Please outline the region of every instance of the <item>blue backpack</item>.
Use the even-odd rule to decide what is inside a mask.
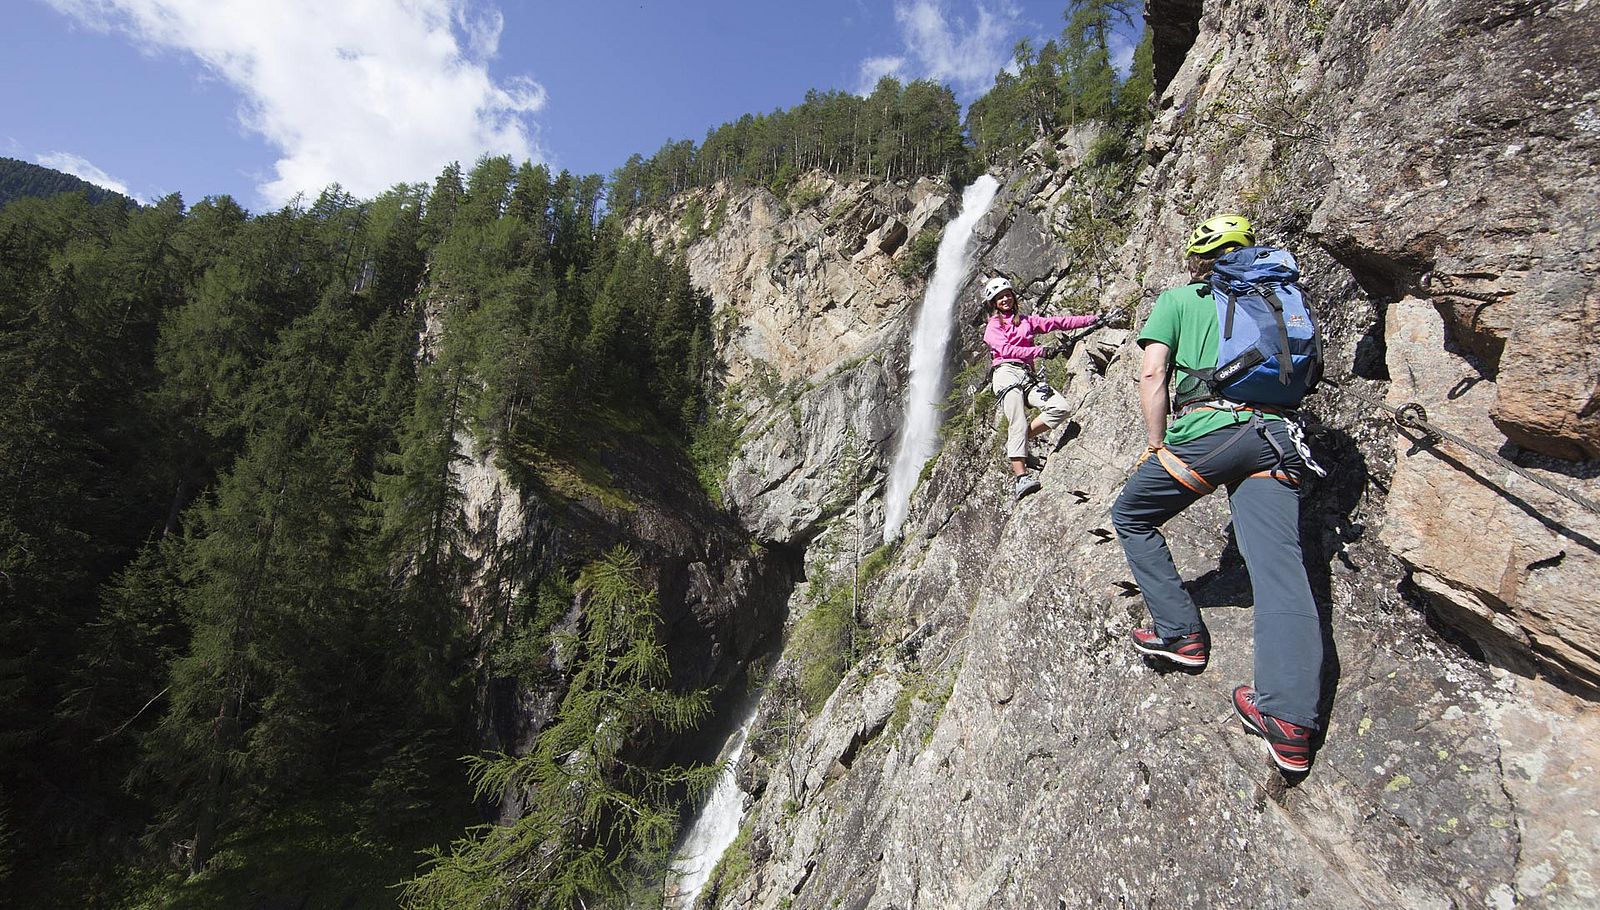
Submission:
[[[1292,253],[1276,247],[1256,246],[1231,251],[1217,258],[1209,278],[1210,289],[1217,306],[1220,333],[1217,366],[1213,371],[1178,368],[1202,381],[1190,399],[1213,397],[1244,403],[1289,409],[1297,407],[1305,395],[1317,385],[1322,373],[1321,336],[1299,283],[1300,271]]]

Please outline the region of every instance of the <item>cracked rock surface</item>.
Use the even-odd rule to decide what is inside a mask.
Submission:
[[[769,693],[739,777],[753,801],[745,823],[750,872],[703,901],[736,908],[1576,908],[1600,906],[1600,612],[1600,518],[1469,452],[1400,431],[1377,405],[1423,404],[1432,422],[1589,498],[1600,498],[1596,269],[1600,3],[1483,0],[1221,3],[1150,0],[1163,92],[1136,176],[1127,238],[1103,251],[1073,246],[1089,138],[1080,132],[1048,140],[1000,178],[1003,189],[979,230],[980,273],[1006,272],[1035,312],[1131,309],[1142,320],[1159,291],[1184,280],[1180,246],[1197,219],[1236,209],[1298,255],[1327,338],[1330,386],[1307,401],[1311,443],[1329,478],[1309,484],[1300,523],[1309,576],[1326,624],[1325,739],[1304,779],[1282,777],[1228,706],[1233,685],[1252,681],[1251,589],[1219,493],[1173,520],[1164,530],[1214,638],[1212,664],[1201,674],[1153,671],[1126,643],[1147,615],[1109,527],[1108,508],[1142,447],[1132,333],[1103,329],[1051,376],[1076,407],[1074,429],[1040,474],[1045,489],[1018,505],[1008,494],[993,401],[984,397],[976,309],[966,293],[959,336],[955,378],[942,450],[914,495],[903,538],[860,594],[856,660],[827,702],[809,713]],[[880,543],[882,516],[875,495],[892,446],[909,324],[921,286],[896,270],[917,235],[951,217],[951,189],[840,184],[818,177],[823,202],[795,213],[761,191],[729,191],[725,227],[689,247],[695,275],[729,319],[723,352],[750,419],[727,481],[729,505],[760,541],[804,548],[807,579],[844,578]],[[818,593],[804,581],[790,600],[790,622],[805,614]],[[771,671],[777,690],[799,657],[789,653]]]

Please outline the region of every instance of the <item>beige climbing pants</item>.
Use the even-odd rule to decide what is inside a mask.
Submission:
[[[1006,458],[1019,459],[1028,457],[1029,423],[1026,408],[1030,406],[1042,409],[1040,416],[1049,429],[1060,425],[1068,416],[1070,404],[1064,397],[1046,385],[1030,382],[1028,370],[1017,364],[1002,363],[993,370],[992,389],[1000,399],[1000,405],[1007,422]]]

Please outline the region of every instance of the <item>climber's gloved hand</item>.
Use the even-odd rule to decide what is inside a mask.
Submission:
[[[1135,467],[1141,466],[1146,460],[1160,451],[1164,447],[1157,445],[1149,445],[1139,458],[1136,463]]]
[[[1045,347],[1042,356],[1047,359],[1052,359],[1057,358],[1067,353],[1066,345],[1062,341],[1058,341]]]

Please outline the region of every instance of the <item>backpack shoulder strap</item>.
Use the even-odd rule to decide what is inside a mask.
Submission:
[[[1260,289],[1265,300],[1270,303],[1278,331],[1279,354],[1278,359],[1279,383],[1286,386],[1291,383],[1291,368],[1290,345],[1282,300],[1273,286],[1268,285]]]
[[[1223,333],[1223,339],[1231,339],[1233,332],[1233,327],[1237,296],[1228,285],[1227,280],[1213,273],[1209,278],[1209,286],[1213,298],[1227,301],[1225,315],[1220,322]]]

